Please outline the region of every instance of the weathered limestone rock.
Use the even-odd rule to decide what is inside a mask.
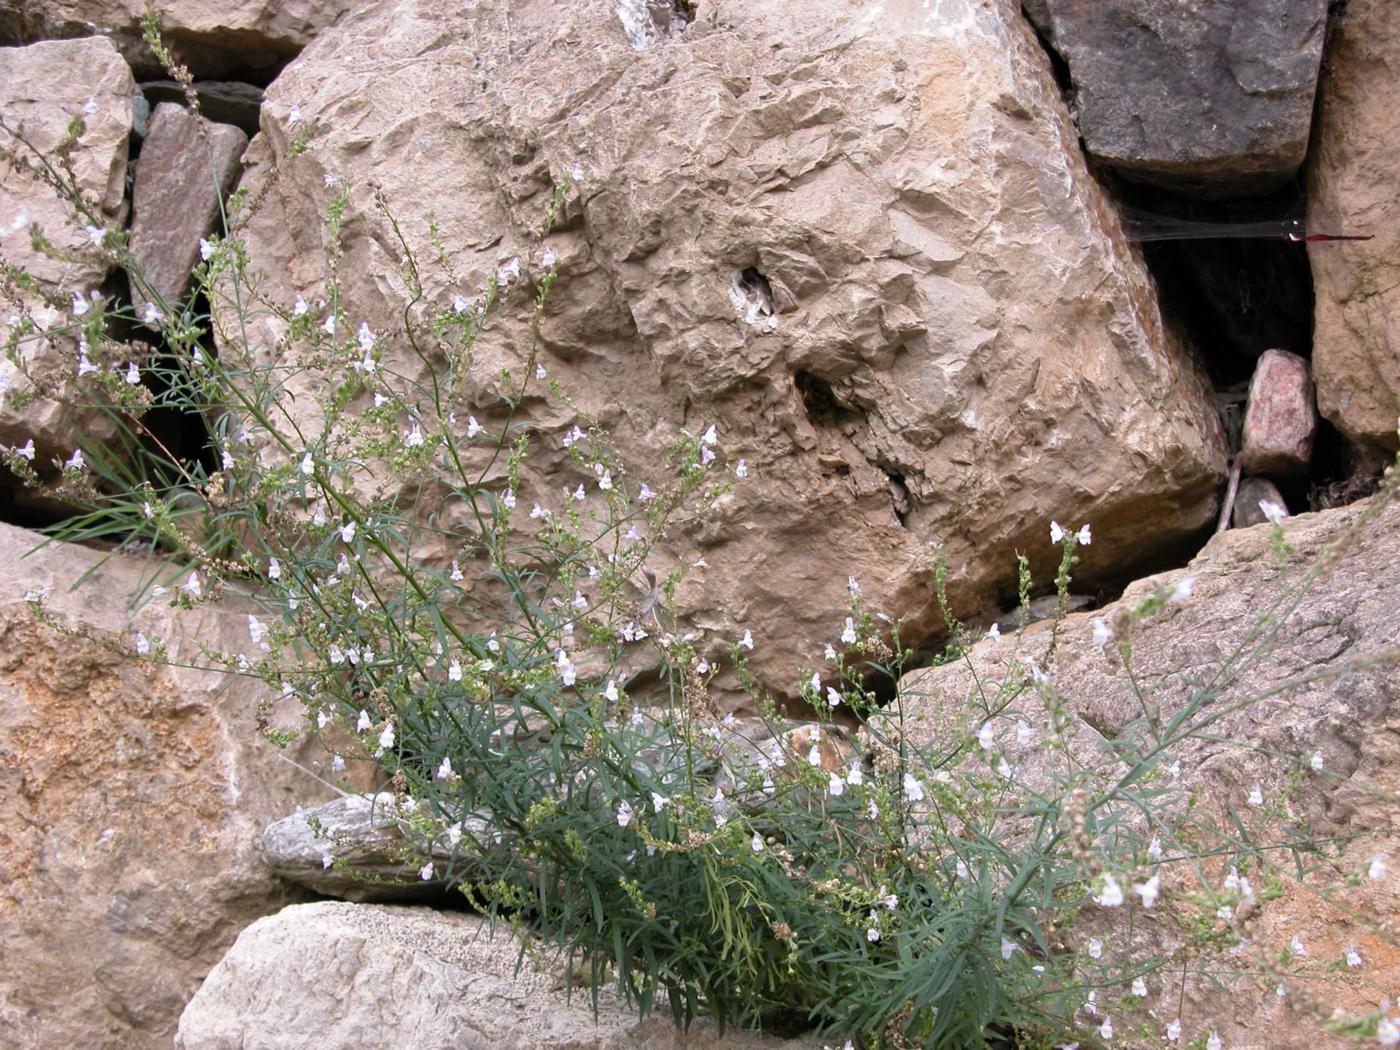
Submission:
[[[1239,956],[1222,954],[1219,968],[1197,949],[1191,966],[1223,974],[1259,969],[1255,958],[1277,960],[1295,936],[1309,953],[1290,964],[1300,976],[1276,979],[1241,978],[1222,993],[1203,981],[1189,981],[1180,1015],[1189,1039],[1216,1028],[1225,1047],[1288,1050],[1354,1045],[1297,1011],[1299,991],[1352,1018],[1373,1012],[1400,980],[1400,953],[1356,920],[1395,915],[1400,904],[1400,880],[1391,870],[1370,878],[1371,857],[1397,857],[1397,790],[1400,786],[1399,688],[1392,663],[1370,662],[1395,651],[1400,632],[1400,560],[1400,503],[1392,503],[1357,535],[1348,531],[1372,507],[1369,501],[1287,520],[1282,525],[1294,553],[1281,571],[1268,526],[1227,531],[1214,537],[1187,569],[1137,581],[1113,604],[1095,613],[1071,614],[1063,623],[1054,659],[1045,670],[1081,730],[1075,744],[1081,761],[1112,765],[1103,742],[1143,715],[1141,706],[1118,664],[1091,642],[1095,617],[1117,624],[1119,610],[1132,608],[1157,589],[1193,576],[1194,593],[1133,626],[1132,649],[1136,680],[1165,722],[1240,645],[1259,620],[1329,545],[1340,544],[1333,568],[1308,590],[1277,633],[1277,646],[1241,665],[1243,672],[1212,706],[1225,714],[1204,739],[1192,739],[1171,749],[1179,770],[1142,783],[1160,786],[1165,780],[1191,793],[1193,809],[1218,813],[1227,832],[1218,842],[1229,854],[1236,839],[1225,810],[1235,811],[1261,842],[1278,842],[1289,833],[1256,830],[1268,807],[1285,806],[1300,839],[1312,834],[1339,844],[1305,888],[1288,876],[1288,863],[1269,865],[1284,872],[1276,899],[1262,894],[1253,913],[1239,919],[1251,943]],[[906,675],[904,731],[915,742],[977,731],[984,716],[962,701],[1002,682],[1023,657],[1043,658],[1051,632],[1038,624],[1021,637],[980,642],[967,660]],[[1099,909],[1088,928],[1121,947],[1126,936],[1144,953],[1167,952],[1185,938],[1171,918],[1175,893],[1202,888],[1181,863],[1159,865],[1164,899],[1154,911]],[[1158,1030],[1178,1016],[1178,977],[1152,974],[1147,999],[1099,1000],[1123,1031],[1136,1031],[1140,1021],[1155,1021]],[[1035,783],[1052,759],[1042,737],[1021,747],[1004,732],[998,741],[1016,777]],[[1354,969],[1340,963],[1353,945],[1366,964]],[[1280,692],[1234,711],[1231,704],[1276,689]],[[1066,932],[1071,951],[1083,945],[1084,935]],[[1221,862],[1206,860],[1206,870],[1223,879]],[[1209,850],[1218,840],[1203,836],[1196,847]],[[1261,805],[1246,801],[1257,783]],[[1274,993],[1280,979],[1288,988],[1283,1000]]]
[[[299,1050],[312,1044],[325,1050],[389,1050],[407,1045],[458,1050],[559,1050],[586,1046],[598,1050],[707,1050],[718,1047],[816,1049],[820,1040],[776,1040],[730,1032],[722,1037],[701,1023],[682,1036],[664,1016],[640,1021],[607,989],[600,990],[598,1017],[593,1017],[587,988],[566,996],[561,977],[537,972],[529,960],[518,975],[515,971],[520,945],[505,928],[493,929],[480,917],[411,907],[325,902],[292,906],[251,925],[210,975],[181,1016],[176,1050]]]
[[[1048,519],[1094,522],[1095,544],[1084,551],[1086,574],[1120,570],[1208,524],[1225,464],[1222,437],[1204,379],[1164,332],[1149,279],[1083,161],[1045,60],[1020,14],[1006,1],[852,6],[845,1],[706,4],[680,35],[636,36],[611,1],[515,4],[509,34],[494,10],[434,0],[368,3],[317,39],[271,86],[244,185],[256,190],[279,164],[284,172],[247,228],[251,264],[276,302],[325,298],[322,218],[335,178],[351,188],[340,279],[352,330],[362,320],[384,337],[385,371],[423,377],[423,365],[394,332],[407,297],[394,274],[400,252],[369,196],[380,185],[414,252],[431,257],[425,215],[431,211],[458,274],[455,282],[425,265],[425,302],[443,313],[514,255],[526,255],[556,179],[578,164],[582,177],[550,246],[561,274],[541,330],[541,362],[582,412],[532,386],[520,415],[540,434],[519,499],[558,506],[560,486],[584,479],[559,439],[590,416],[610,429],[629,485],[652,480],[678,432],[717,426],[722,466],[746,459],[750,477],[671,548],[675,559],[708,561],[680,590],[682,611],[709,631],[703,644],[712,657],[752,627],[754,672],[783,693],[840,632],[848,574],[858,577],[869,605],[906,618],[906,640],[917,644],[941,628],[923,560],[937,539],[954,567],[953,600],[964,611],[1014,583],[1014,550],[1027,550],[1042,568],[1055,555],[1043,538]],[[501,421],[500,369],[522,370],[530,292],[517,285],[476,349],[476,378],[456,416]],[[304,155],[288,157],[294,104],[316,133]],[[270,353],[273,318],[253,316],[250,333]],[[316,393],[289,379],[301,412],[313,413]]]
[[[1248,473],[1281,477],[1305,473],[1309,467],[1318,420],[1308,362],[1303,358],[1285,351],[1268,350],[1260,357],[1251,380],[1242,431],[1242,467]]]
[[[119,229],[126,217],[125,185],[134,82],[130,70],[110,41],[96,37],[80,40],[42,43],[22,48],[0,48],[0,112],[9,126],[20,129],[38,149],[50,153],[64,138],[70,120],[81,114],[87,129],[72,162],[78,183],[107,227]],[[36,277],[45,291],[63,298],[97,289],[109,269],[70,214],[67,204],[31,174],[0,164],[0,256]],[[103,414],[64,404],[57,398],[41,397],[18,409],[13,396],[34,386],[22,373],[55,383],[70,395],[77,364],[76,343],[65,335],[48,341],[31,334],[22,338],[9,360],[0,342],[0,444],[21,446],[33,438],[36,448],[36,467],[70,455],[80,432],[98,440],[113,433]],[[47,327],[63,323],[64,315],[27,291],[19,296],[35,320]],[[35,223],[67,259],[55,259],[32,249],[30,229]],[[5,302],[0,339],[8,342],[17,326],[14,304]],[[19,148],[1,131],[0,146]]]
[[[1244,528],[1263,523],[1268,519],[1261,505],[1266,502],[1287,510],[1286,501],[1275,485],[1266,478],[1251,477],[1243,479],[1239,486],[1232,514],[1232,522],[1234,529]]]
[[[300,51],[321,29],[333,24],[360,0],[163,0],[157,6],[167,44],[198,77],[214,77],[231,73],[268,75]],[[102,33],[110,37],[134,67],[144,74],[164,75],[143,39],[139,22],[147,6],[144,0],[0,0],[0,43],[21,43]]]
[[[247,923],[293,899],[286,886],[265,870],[257,851],[258,836],[267,822],[300,801],[322,797],[317,781],[278,756],[254,728],[264,692],[218,675],[138,663],[103,646],[104,639],[130,645],[134,628],[191,657],[198,642],[231,648],[248,646],[245,617],[204,608],[180,614],[159,604],[134,614],[126,602],[159,564],[56,543],[25,557],[44,537],[0,524],[0,722],[0,1026],[4,1045],[36,1050],[157,1050],[169,1047],[179,1013],[209,969]],[[60,620],[87,633],[71,637],[34,621],[22,597],[39,586],[52,588],[47,605]],[[324,770],[321,756],[307,745],[284,753],[312,773]],[[68,589],[88,569],[95,575],[77,591]],[[298,713],[273,709],[273,725]]]
[[[412,857],[413,841],[404,832],[393,794],[383,793],[376,795],[347,795],[275,821],[264,831],[259,845],[263,859],[272,873],[320,894],[361,902],[421,900],[442,897],[444,885],[440,880],[422,880],[419,871],[426,858]]]
[[[203,121],[192,112],[174,103],[162,102],[154,109],[135,174],[130,247],[149,288],[132,279],[132,299],[138,312],[156,296],[172,305],[187,291],[192,270],[200,261],[200,241],[217,228],[221,202],[239,174],[239,161],[247,145],[247,136],[237,127]]]
[[[1308,227],[1310,232],[1372,235],[1369,241],[1316,242],[1308,245],[1316,292],[1313,364],[1320,413],[1354,441],[1379,450],[1397,449],[1397,419],[1400,415],[1400,230],[1394,220],[1396,199],[1400,192],[1400,142],[1395,135],[1396,71],[1400,66],[1400,25],[1388,0],[1354,0],[1338,10],[1321,89],[1315,152],[1308,172]]]
[[[1068,65],[1073,82],[1080,129],[1090,156],[1128,175],[1184,192],[1227,196],[1270,189],[1291,178],[1305,158],[1327,19],[1327,0],[1217,0],[1208,4],[1188,4],[1173,0],[1026,0],[1028,12]]]

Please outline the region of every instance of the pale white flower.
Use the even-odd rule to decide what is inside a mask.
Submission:
[[[76,449],[64,464],[65,469],[82,470],[85,466],[85,461],[81,449]]]
[[[394,747],[395,741],[395,729],[392,721],[386,723],[378,738],[378,744],[380,749],[386,751]]]
[[[26,441],[25,445],[11,449],[16,455],[30,462],[34,461],[36,454],[36,447],[32,438]]]
[[[449,756],[444,756],[441,763],[437,769],[435,775],[438,780],[449,780],[455,777]]]
[[[94,96],[88,96],[85,100],[82,106],[82,113],[86,116],[91,117],[97,115],[100,108]]]
[[[149,641],[141,631],[135,632],[135,650],[140,655],[147,655],[150,651],[151,646]]]
[[[829,644],[826,644],[824,650],[824,659],[831,661],[837,659],[837,654],[833,646]]]
[[[1155,905],[1160,892],[1160,876],[1153,874],[1146,882],[1134,885],[1133,889],[1141,898],[1143,907],[1149,909]]]
[[[1363,965],[1363,961],[1355,945],[1346,947],[1345,959],[1346,965],[1350,968],[1357,968]]]
[[[199,599],[202,595],[202,586],[197,573],[192,571],[187,579],[181,586],[181,590],[194,599]]]
[[[294,316],[302,316],[309,312],[309,305],[303,295],[298,294],[294,303],[292,312]]]
[[[751,848],[753,852],[758,853],[763,851],[764,845],[763,839],[759,833],[754,831],[751,841]]]
[[[1157,862],[1162,859],[1163,853],[1161,843],[1159,838],[1155,836],[1150,841],[1147,851],[1147,855],[1150,860]]]
[[[542,364],[537,364],[535,371],[535,379],[542,381],[546,379],[548,374],[545,368]]]
[[[1091,529],[1088,523],[1082,525],[1075,538],[1078,545],[1087,546],[1091,544]]]
[[[287,121],[290,124],[295,124],[303,122],[303,116],[299,106],[294,103],[291,107],[288,114]]]
[[[469,416],[466,437],[471,439],[485,432],[485,428],[478,422],[474,416]]]
[[[550,247],[546,246],[542,252],[540,261],[542,266],[547,269],[553,267],[557,262],[557,257],[554,251]]]
[[[91,246],[102,246],[107,232],[105,228],[101,226],[85,225],[84,230]]]
[[[746,460],[741,458],[736,465],[735,470],[735,476],[740,479],[748,478],[749,470]]]
[[[1034,742],[1037,736],[1037,730],[1022,719],[1018,719],[1015,732],[1015,737],[1017,745],[1022,747],[1027,746]]]
[[[843,794],[846,784],[845,780],[838,773],[830,773],[829,777],[828,792],[833,796],[839,796]]]
[[[281,575],[281,568],[279,560],[275,557],[269,558],[268,575],[270,579],[275,580],[280,579]]]
[[[1112,1039],[1114,1034],[1113,1024],[1111,1018],[1105,1017],[1098,1029],[1099,1036],[1104,1039]]]
[[[448,674],[449,681],[458,682],[462,680],[463,672],[462,666],[459,659],[454,658],[449,665]]]
[[[1117,907],[1122,905],[1124,901],[1124,895],[1121,887],[1115,878],[1111,873],[1105,873],[1103,877],[1103,886],[1101,892],[1094,897],[1095,902],[1104,907]]]
[[[414,448],[424,446],[425,439],[419,424],[415,422],[410,431],[404,436],[403,443],[406,448]]]
[[[80,294],[76,292],[72,294],[71,309],[74,316],[82,316],[89,312],[90,308],[90,302]]]
[[[1209,1035],[1206,1046],[1208,1050],[1223,1050],[1223,1043],[1220,1037],[1216,1031],[1212,1030]]]
[[[671,801],[668,797],[662,795],[652,790],[650,794],[652,804],[654,809],[659,815]]]
[[[420,878],[424,881],[431,881],[434,877],[434,864],[430,859],[419,871]]]
[[[808,752],[807,759],[808,763],[815,767],[821,765],[822,758],[819,743],[813,743]]]
[[[995,731],[993,726],[989,721],[980,727],[976,735],[979,746],[984,750],[991,750],[995,748],[996,744]]]
[[[645,503],[653,501],[657,496],[650,487],[643,481],[640,487],[637,497],[638,502]]]
[[[160,309],[153,303],[147,303],[144,310],[143,317],[143,321],[148,325],[154,325],[158,324],[164,320],[164,315]]]
[[[1173,1042],[1179,1041],[1182,1031],[1182,1025],[1179,1018],[1171,1021],[1166,1027],[1165,1033],[1168,1039]]]
[[[1101,958],[1103,951],[1103,941],[1099,938],[1095,937],[1090,939],[1087,943],[1086,951],[1091,959],[1097,959]]]
[[[1400,1046],[1400,1024],[1388,1017],[1382,1017],[1377,1026],[1376,1034],[1379,1045],[1385,1047]]]
[[[1196,582],[1195,577],[1187,576],[1175,582],[1168,600],[1179,603],[1183,602],[1191,596]]]
[[[344,543],[349,544],[354,541],[357,529],[357,525],[353,520],[341,526],[339,532],[341,539]]]
[[[1101,618],[1095,618],[1092,622],[1092,641],[1094,646],[1101,649],[1114,638],[1116,632]]]
[[[129,364],[124,376],[125,382],[130,385],[135,386],[140,385],[141,381],[141,376],[138,366],[133,362]]]
[[[299,464],[300,473],[304,476],[310,476],[314,470],[314,461],[311,453],[309,451],[304,454]]]
[[[356,726],[357,732],[368,732],[372,727],[372,723],[367,710],[361,709]]]
[[[1295,935],[1290,941],[1289,946],[1289,951],[1296,956],[1304,956],[1308,954],[1305,946],[1300,937]]]
[[[619,826],[625,828],[629,826],[634,816],[634,811],[629,802],[623,800],[616,809],[616,819]]]
[[[913,803],[923,801],[925,797],[925,789],[921,781],[908,772],[903,775],[903,793],[906,801]]]
[[[501,499],[502,504],[509,509],[513,509],[516,505],[517,499],[512,489],[508,489],[503,492]]]
[[[858,760],[852,763],[846,776],[846,782],[853,786],[858,786],[863,784],[863,770]]]
[[[520,273],[520,262],[518,257],[513,257],[499,268],[496,275],[498,284],[503,287],[508,285],[512,280],[519,277]]]
[[[880,931],[874,927],[867,928],[867,938],[869,942],[874,943],[878,942],[881,938]]]
[[[268,631],[267,627],[253,614],[248,614],[247,619],[248,628],[251,640],[256,645],[262,645],[267,635]]]
[[[1318,750],[1311,755],[1309,762],[1310,768],[1314,771],[1322,771],[1324,767],[1324,760],[1322,752]]]
[[[619,702],[620,696],[615,681],[609,678],[603,693],[604,698],[610,702]]]
[[[1140,976],[1134,979],[1131,988],[1131,994],[1138,997],[1145,997],[1149,994],[1147,985],[1145,979]]]
[[[1248,804],[1254,807],[1261,807],[1264,802],[1262,788],[1261,784],[1255,782],[1249,793],[1247,800]]]
[[[1373,880],[1379,880],[1384,878],[1387,873],[1387,861],[1384,855],[1380,854],[1376,854],[1370,860],[1367,873],[1369,878]]]
[[[202,260],[207,261],[213,257],[217,251],[217,241],[201,238],[199,245],[200,255]]]
[[[560,648],[556,655],[556,667],[562,682],[566,686],[573,686],[576,681],[577,673],[574,665],[564,650]]]
[[[994,622],[985,633],[985,638],[991,640],[999,639],[1001,635],[999,624]]]
[[[751,651],[754,649],[754,642],[752,636],[751,630],[745,630],[743,636],[739,639],[738,644],[741,647]]]
[[[320,328],[325,334],[333,338],[335,337],[337,325],[335,314],[331,314],[321,323]]]
[[[708,428],[703,434],[701,438],[702,445],[707,446],[714,446],[717,442],[717,431],[716,426],[712,424]]]
[[[1276,525],[1289,516],[1287,509],[1277,502],[1267,499],[1263,499],[1258,502],[1258,506],[1261,512],[1268,521]]]
[[[840,637],[843,644],[854,644],[857,640],[857,634],[854,622],[851,617],[846,617],[843,631]]]
[[[701,463],[706,466],[715,460],[715,454],[709,446],[702,446],[701,451]]]
[[[583,485],[579,484],[575,490],[569,496],[575,501],[581,502],[585,500],[586,494]]]

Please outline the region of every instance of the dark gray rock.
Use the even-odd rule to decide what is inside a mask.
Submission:
[[[1262,504],[1268,502],[1286,510],[1287,505],[1282,495],[1273,483],[1265,478],[1252,477],[1245,479],[1241,482],[1237,493],[1232,515],[1233,528],[1246,528],[1269,520],[1263,509]]]
[[[259,131],[259,118],[263,97],[262,89],[250,84],[236,81],[197,81],[192,85],[203,116],[209,120],[238,127],[251,137]],[[184,91],[178,83],[172,80],[156,80],[141,83],[142,93],[151,106],[169,102],[184,106],[186,102]]]
[[[218,226],[220,201],[235,181],[248,138],[238,127],[202,121],[204,134],[200,133],[201,118],[174,103],[160,103],[150,117],[148,132],[139,158],[133,190],[133,213],[130,246],[152,294],[133,281],[132,300],[139,313],[155,293],[170,303],[180,298],[188,288],[191,272],[200,260],[200,242]]]
[[[360,902],[410,901],[441,897],[446,884],[439,880],[422,880],[420,870],[426,860],[403,827],[402,816],[393,796],[384,792],[377,795],[347,795],[310,810],[302,811],[269,824],[259,843],[264,862],[274,874],[320,894]]]
[[[1296,172],[1306,153],[1327,17],[1327,0],[1214,0],[1206,5],[1167,0],[1033,0],[1027,10],[1068,65],[1074,85],[1080,131],[1089,155],[1125,174],[1183,192],[1209,196],[1225,196],[1262,191],[1281,184]]]

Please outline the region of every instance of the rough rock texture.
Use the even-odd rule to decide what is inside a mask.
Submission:
[[[1392,666],[1360,663],[1389,653],[1400,657],[1400,606],[1394,598],[1400,585],[1400,503],[1393,502],[1341,548],[1332,570],[1309,589],[1278,632],[1276,647],[1250,659],[1241,677],[1213,705],[1220,710],[1301,677],[1309,680],[1228,714],[1211,728],[1212,739],[1189,740],[1173,749],[1182,788],[1191,791],[1196,810],[1219,814],[1227,834],[1199,839],[1203,849],[1237,840],[1225,811],[1232,810],[1261,841],[1279,842],[1287,831],[1256,832],[1267,807],[1284,807],[1304,835],[1339,836],[1339,853],[1320,861],[1322,895],[1290,878],[1290,861],[1279,864],[1281,896],[1267,899],[1242,924],[1252,946],[1241,956],[1221,954],[1217,973],[1255,969],[1259,956],[1274,961],[1296,935],[1309,953],[1292,965],[1302,977],[1283,979],[1291,992],[1281,1001],[1274,995],[1279,979],[1241,978],[1226,995],[1202,982],[1188,983],[1181,1015],[1188,1040],[1215,1028],[1231,1050],[1286,1050],[1355,1045],[1296,1012],[1299,992],[1355,1018],[1374,1011],[1400,980],[1400,952],[1354,919],[1394,916],[1400,906],[1400,876],[1393,870],[1400,816],[1394,801],[1400,776],[1400,689]],[[1113,738],[1142,711],[1120,667],[1091,643],[1093,618],[1120,624],[1118,613],[1190,575],[1196,582],[1191,596],[1134,625],[1131,644],[1136,679],[1165,719],[1241,645],[1247,633],[1328,546],[1341,540],[1372,502],[1288,519],[1282,526],[1294,552],[1281,572],[1270,525],[1229,531],[1216,535],[1186,569],[1135,582],[1116,603],[1098,612],[1069,615],[1046,673],[1080,725],[1080,760],[1104,764],[1100,734]],[[978,730],[984,715],[973,713],[961,699],[1000,682],[1025,657],[1043,658],[1050,637],[1047,625],[1037,625],[1021,637],[979,642],[966,661],[906,675],[905,733],[914,741]],[[1170,920],[1181,893],[1201,890],[1184,865],[1161,864],[1164,900],[1152,914],[1138,908],[1087,916],[1087,922],[1134,922],[1135,932],[1089,925],[1089,930],[1164,952],[1183,939]],[[1135,1032],[1140,1021],[1155,1019],[1159,1028],[1177,1016],[1178,978],[1156,973],[1149,997],[1137,1003],[1106,988],[1100,998],[1122,1032]],[[1032,782],[1043,773],[1048,751],[1040,742],[1015,747],[1004,732],[999,739],[1015,775]],[[1378,854],[1393,860],[1384,878],[1367,878],[1369,859]],[[1356,946],[1365,964],[1355,970],[1339,964],[1349,946]],[[1205,864],[1213,880],[1226,875],[1218,860]],[[1213,963],[1198,951],[1190,964],[1210,971]],[[1263,806],[1245,801],[1257,783]],[[1084,937],[1070,934],[1070,946],[1082,946]],[[1311,771],[1315,752],[1323,771]]]
[[[454,283],[427,265],[425,299],[445,311],[452,293],[473,294],[506,259],[527,255],[556,178],[577,163],[583,176],[549,245],[561,273],[542,330],[542,362],[582,412],[610,428],[631,484],[656,480],[662,453],[681,430],[717,425],[722,465],[746,458],[751,475],[676,547],[677,557],[704,553],[709,567],[683,586],[679,599],[715,652],[752,627],[754,671],[782,691],[840,630],[847,574],[857,575],[872,606],[905,616],[914,643],[940,629],[921,559],[938,539],[954,565],[953,600],[964,609],[1013,584],[1017,548],[1048,564],[1045,520],[1094,521],[1086,572],[1116,571],[1199,530],[1211,519],[1225,462],[1218,422],[1200,374],[1164,333],[1150,282],[1083,161],[1045,60],[1012,4],[950,0],[939,5],[709,2],[679,35],[638,29],[629,4],[520,2],[465,11],[445,0],[369,2],[319,38],[271,86],[244,185],[259,188],[277,163],[285,172],[248,228],[250,257],[275,301],[325,298],[322,218],[335,176],[352,188],[340,276],[351,325],[390,334],[403,310],[397,246],[369,197],[381,185],[414,251],[431,256],[424,214],[432,213],[457,271]],[[519,499],[558,507],[560,485],[582,479],[558,440],[585,418],[535,385],[523,410],[542,436]],[[517,286],[476,352],[479,379],[466,398],[485,425],[501,421],[499,369],[521,369],[529,291]],[[422,364],[388,334],[384,369],[422,376]],[[288,158],[293,104],[316,132],[304,155]]]
[[[1206,4],[1164,0],[1033,0],[1026,9],[1068,65],[1073,84],[1079,126],[1090,156],[1124,173],[1183,192],[1225,196],[1268,189],[1287,181],[1301,165],[1306,153],[1327,19],[1328,0],[1214,0]]]
[[[191,272],[200,260],[200,241],[217,228],[221,201],[239,174],[239,161],[249,140],[239,128],[203,121],[204,135],[200,135],[201,118],[179,105],[167,102],[155,106],[135,173],[130,248],[149,287],[132,282],[133,303],[138,312],[156,295],[172,306],[188,289]]]
[[[42,43],[22,48],[0,48],[0,113],[11,127],[18,128],[41,150],[49,153],[63,140],[72,117],[82,114],[87,128],[74,158],[75,175],[106,226],[119,230],[126,217],[125,186],[134,83],[130,70],[109,40],[93,39]],[[0,253],[7,262],[25,269],[40,281],[44,289],[67,301],[69,294],[97,289],[109,272],[106,263],[92,250],[81,227],[70,219],[68,205],[30,173],[15,171],[7,164],[0,166]],[[52,456],[68,457],[80,432],[97,439],[111,434],[110,423],[100,415],[41,397],[19,410],[6,390],[28,390],[33,383],[15,372],[16,363],[42,380],[52,375],[71,396],[67,383],[75,374],[77,356],[73,339],[56,336],[52,342],[26,335],[16,350],[19,361],[7,360],[0,346],[0,444],[22,445],[32,437],[37,449],[36,465],[46,465]],[[67,319],[30,293],[23,293],[24,306],[45,326],[58,325]],[[30,225],[37,224],[49,240],[72,259],[53,259],[31,248]],[[6,302],[0,337],[7,341],[11,335],[12,304]],[[0,146],[12,147],[9,136],[0,131]],[[89,98],[96,111],[82,113]]]
[[[1245,478],[1239,486],[1232,514],[1232,523],[1234,528],[1244,528],[1263,523],[1268,520],[1260,504],[1267,501],[1287,510],[1286,501],[1276,486],[1266,478]]]
[[[1395,134],[1396,86],[1400,81],[1400,23],[1389,0],[1352,0],[1338,11],[1321,88],[1316,146],[1308,176],[1308,227],[1311,232],[1373,235],[1365,242],[1316,242],[1308,245],[1316,292],[1313,364],[1319,407],[1323,415],[1354,441],[1388,451],[1397,448],[1397,419],[1400,415],[1400,230],[1394,220],[1396,199],[1400,192],[1400,141]]]
[[[1245,471],[1254,474],[1282,477],[1306,473],[1310,464],[1318,420],[1308,362],[1303,358],[1285,351],[1268,350],[1260,357],[1251,380],[1242,431],[1242,466]]]
[[[279,819],[268,826],[260,839],[261,856],[272,873],[320,894],[358,902],[419,900],[442,896],[443,883],[422,880],[419,873],[424,859],[404,860],[405,851],[412,851],[412,840],[404,835],[392,794],[346,795],[314,808]]]
[[[254,728],[263,693],[212,674],[138,664],[102,646],[100,639],[116,637],[129,645],[133,626],[191,656],[195,640],[231,647],[248,645],[245,618],[206,609],[184,613],[149,607],[133,615],[125,600],[159,564],[57,544],[24,558],[42,536],[0,524],[0,710],[0,1027],[4,1045],[32,1050],[168,1048],[179,1013],[208,971],[247,923],[289,901],[289,889],[266,870],[257,852],[258,835],[269,820],[303,800],[324,797],[315,779],[279,758]],[[62,621],[90,632],[90,639],[66,636],[35,622],[22,598],[32,587],[52,587],[50,607]],[[322,769],[320,757],[306,746],[283,753],[313,773]],[[68,591],[79,575],[103,563],[80,590]]]
[[[519,943],[504,929],[493,930],[481,918],[420,908],[328,902],[293,906],[251,925],[210,975],[181,1016],[177,1050],[295,1050],[314,1045],[325,1050],[396,1050],[403,1047],[462,1050],[705,1050],[722,1047],[816,1048],[818,1041],[762,1039],[731,1032],[721,1037],[702,1024],[683,1037],[665,1017],[638,1021],[607,989],[602,991],[597,1021],[592,1015],[588,989],[575,989],[568,999],[560,977],[536,972],[530,961],[516,974]]]
[[[360,0],[162,0],[157,6],[165,38],[179,60],[202,78],[234,73],[246,78],[275,75],[277,68],[298,53],[321,29],[333,24]],[[143,41],[139,22],[147,6],[145,0],[0,0],[0,43],[20,43],[101,33],[111,38],[134,67],[144,74],[162,75],[158,63]]]

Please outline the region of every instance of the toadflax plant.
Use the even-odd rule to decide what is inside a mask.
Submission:
[[[677,434],[670,457],[637,478],[599,427],[582,421],[561,438],[575,473],[536,490],[524,471],[546,438],[529,424],[532,403],[569,400],[538,360],[536,330],[560,274],[546,238],[581,174],[561,171],[530,255],[509,260],[473,290],[437,278],[451,270],[445,247],[430,264],[415,255],[385,199],[338,182],[327,213],[327,280],[316,296],[274,302],[250,267],[239,231],[260,198],[240,193],[230,202],[225,235],[206,240],[191,296],[167,303],[143,280],[120,230],[102,228],[63,158],[82,146],[81,114],[62,149],[46,157],[1,119],[11,159],[68,201],[96,256],[129,272],[152,304],[141,314],[88,288],[49,290],[6,263],[0,281],[14,309],[6,346],[9,397],[74,396],[112,421],[118,438],[77,448],[44,470],[31,442],[2,452],[17,476],[82,509],[55,536],[149,548],[177,567],[139,599],[187,607],[221,600],[246,611],[247,643],[238,653],[202,647],[200,665],[266,682],[269,701],[295,696],[337,760],[373,758],[387,777],[424,879],[451,883],[478,909],[522,933],[522,958],[556,951],[594,995],[610,985],[639,1010],[773,1031],[813,1028],[848,1047],[1220,1046],[1208,1021],[1180,1017],[1159,1029],[1136,1011],[1150,993],[1215,950],[1241,945],[1240,916],[1274,889],[1276,852],[1308,857],[1329,844],[1300,832],[1283,841],[1280,820],[1217,826],[1173,776],[1178,748],[1217,731],[1221,698],[1277,645],[1278,627],[1321,570],[1302,575],[1229,660],[1174,713],[1153,711],[1134,676],[1131,626],[1190,596],[1189,583],[1156,594],[1093,633],[1144,703],[1142,716],[1092,746],[1050,673],[1076,555],[1093,530],[1050,527],[1060,549],[1060,607],[1047,652],[1015,638],[1010,672],[938,703],[936,732],[910,732],[913,701],[899,629],[866,607],[857,581],[822,662],[793,687],[812,717],[788,722],[745,673],[752,632],[732,637],[724,669],[701,657],[703,637],[683,621],[674,596],[684,574],[665,542],[745,477],[713,426]],[[369,210],[403,253],[395,278],[409,295],[398,329],[375,332],[340,294],[341,228],[353,206]],[[495,349],[512,363],[492,379],[495,400],[480,403],[480,354],[505,306],[532,316],[523,342]],[[1185,931],[1176,946],[1155,953],[1102,922],[1123,914],[1147,921],[1170,911]],[[195,420],[209,437],[199,449],[173,449],[158,418]],[[115,644],[136,660],[170,660],[164,641],[136,631]],[[1350,1023],[1356,1037],[1394,1045],[1396,1023],[1382,1013]],[[944,604],[951,660],[970,664],[971,637]],[[1280,962],[1243,955],[1237,965],[1273,981]],[[947,571],[935,550],[927,572],[941,600]],[[740,698],[762,717],[736,720]],[[1022,562],[1021,600],[1033,592]]]

